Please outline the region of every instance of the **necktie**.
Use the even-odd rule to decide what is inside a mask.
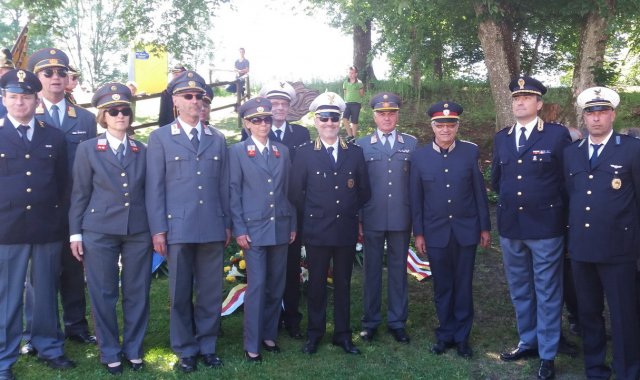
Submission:
[[[277,137],[279,141],[282,141],[282,130],[278,129],[275,132]]]
[[[520,130],[521,131],[518,142],[518,149],[516,150],[520,151],[526,144],[527,139],[526,136],[525,131],[526,133],[526,129],[525,127],[521,127]]]
[[[56,128],[60,129],[61,127],[60,119],[59,108],[58,106],[54,104],[54,105],[51,106],[52,112],[52,117],[54,125]]]
[[[28,139],[27,132],[30,127],[31,126],[25,125],[19,125],[17,129],[18,129],[21,135],[22,140],[25,145],[26,149],[30,147],[30,140]]]
[[[391,135],[391,133],[384,133],[383,136],[385,137],[385,141],[383,145],[385,149],[389,152],[390,152],[392,148],[389,140]]]
[[[334,155],[333,156],[334,147],[328,147],[327,150],[328,153],[331,161],[335,168],[336,162]]]
[[[592,148],[593,148],[593,152],[590,158],[590,167],[593,168],[597,162],[599,149],[600,149],[603,144],[591,144]]]
[[[267,162],[269,161],[269,151],[267,146],[265,146],[262,152],[263,157],[264,157]]]
[[[122,163],[124,159],[124,149],[125,151],[124,143],[123,145],[121,142],[116,151],[116,157],[120,163]]]
[[[189,133],[192,135],[191,142],[193,146],[197,153],[199,146],[198,131],[196,128],[192,128],[191,132]]]

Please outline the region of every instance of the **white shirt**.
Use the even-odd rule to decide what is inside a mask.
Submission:
[[[519,149],[518,143],[522,132],[520,128],[525,127],[525,138],[528,140],[534,128],[537,124],[538,122],[538,118],[536,117],[535,119],[525,125],[523,125],[518,122],[516,124],[516,132],[515,141],[516,149]]]
[[[105,134],[108,143],[110,147],[114,154],[116,154],[119,145],[123,143],[124,147],[123,155],[126,155],[127,151],[127,139],[126,134],[123,140],[119,140],[115,137],[113,136],[107,131]]]
[[[287,123],[286,122],[282,122],[284,123],[279,127],[277,127],[274,125],[273,124],[271,128],[276,137],[278,137],[278,133],[276,131],[280,130],[281,132],[281,133],[279,137],[281,140],[284,136]]]
[[[191,132],[194,127],[198,132],[198,136],[199,140],[201,140],[202,132],[202,127],[200,121],[194,126],[191,125],[187,123],[179,117],[177,119],[180,125],[184,130],[189,140],[192,140],[193,136]]]
[[[396,136],[396,131],[394,128],[394,130],[390,132],[388,132],[392,134],[388,137],[390,146],[391,147],[393,148],[395,142]],[[387,139],[387,137],[385,137],[383,132],[378,129],[377,132],[379,140],[381,141],[384,146],[385,143],[385,139]]]
[[[603,151],[606,145],[611,137],[613,133],[612,129],[607,136],[600,144],[602,144],[597,153],[597,157],[602,154]],[[589,136],[588,141],[589,144],[588,149],[588,158],[591,158],[594,149],[592,145],[593,144],[594,144],[591,138],[591,136]]]
[[[331,145],[327,144],[325,141],[321,140],[324,147],[328,150],[329,147],[333,147],[334,148],[332,154],[334,158],[335,162],[337,162],[338,155],[338,151],[339,139],[335,139],[337,140]]]
[[[265,148],[269,149],[269,141],[267,138],[267,143],[264,145],[252,137],[251,138],[251,139],[254,143],[255,144],[257,149],[261,154],[263,153]]]
[[[64,98],[59,102],[55,104],[59,107],[59,120],[61,126],[62,124],[66,110],[66,102]],[[49,101],[45,98],[43,97],[42,99],[51,118],[53,119],[53,111],[51,107],[52,107],[53,103]]]
[[[16,128],[21,125],[27,125],[30,127],[27,131],[27,138],[31,141],[33,137],[35,121],[34,117],[26,124],[22,124],[20,123],[14,118],[9,114],[6,114],[7,117],[14,126],[20,135],[21,136],[22,136],[21,132]]]

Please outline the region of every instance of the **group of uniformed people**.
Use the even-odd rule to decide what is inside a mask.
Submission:
[[[364,309],[360,339],[373,341],[382,322],[382,276],[385,249],[388,278],[386,323],[389,333],[399,344],[411,342],[405,327],[408,316],[406,257],[412,232],[418,252],[429,256],[434,282],[434,297],[439,324],[431,352],[440,355],[453,346],[461,358],[473,357],[469,341],[473,320],[472,280],[477,244],[488,248],[491,238],[488,202],[476,145],[456,138],[463,106],[451,101],[436,102],[428,110],[435,139],[419,149],[415,138],[396,130],[402,98],[388,91],[374,95],[370,101],[376,130],[352,144],[339,137],[341,116],[346,106],[340,95],[326,91],[310,104],[318,137],[311,142],[308,129],[285,121],[296,91],[285,81],[266,84],[259,96],[244,103],[238,111],[249,134],[246,139],[227,148],[224,135],[208,123],[208,108],[214,93],[198,73],[181,69],[167,87],[178,116],[151,133],[147,147],[126,133],[134,120],[131,90],[121,83],[107,83],[98,89],[91,100],[98,117],[64,100],[69,58],[58,49],[48,48],[32,54],[28,70],[11,69],[0,78],[0,88],[7,115],[0,119],[0,175],[5,189],[0,197],[0,216],[7,221],[0,229],[1,314],[0,379],[14,379],[11,368],[21,350],[24,285],[27,277],[28,338],[23,353],[34,353],[51,368],[71,368],[75,364],[64,355],[63,336],[92,343],[85,321],[65,323],[65,334],[58,326],[57,296],[65,260],[77,264],[81,281],[74,290],[83,289],[83,263],[102,364],[113,375],[123,373],[123,361],[134,371],[144,368],[142,343],[148,322],[151,250],[155,250],[169,259],[170,343],[179,360],[176,368],[188,374],[198,366],[219,367],[223,363],[215,351],[220,326],[224,249],[233,237],[246,254],[248,279],[244,318],[244,347],[246,361],[261,362],[261,351],[280,352],[277,340],[280,320],[291,337],[300,339],[300,246],[305,245],[309,267],[308,320],[303,353],[315,354],[326,331],[327,275],[331,270],[334,288],[333,344],[352,355],[361,352],[353,343],[350,319],[350,288],[356,241],[364,241]],[[491,182],[498,195],[498,227],[507,278],[516,313],[520,341],[515,348],[499,355],[505,362],[539,355],[538,379],[555,377],[554,361],[560,339],[565,235],[575,280],[587,378],[607,378],[612,372],[605,363],[606,337],[602,315],[605,293],[611,315],[615,374],[620,379],[637,379],[640,373],[635,279],[640,233],[640,141],[612,132],[619,96],[608,88],[598,87],[585,90],[578,99],[590,136],[571,145],[567,128],[538,119],[546,87],[531,77],[518,77],[510,83],[516,124],[496,134]],[[121,287],[123,316],[122,342],[115,310]],[[96,136],[96,120],[107,132]]]

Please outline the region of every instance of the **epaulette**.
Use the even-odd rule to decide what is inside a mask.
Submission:
[[[461,142],[470,144],[475,146],[479,146],[475,143],[467,140],[458,140]]]
[[[0,120],[0,128],[4,127],[4,124],[5,120],[6,119],[2,118]]]
[[[305,142],[299,145],[298,145],[296,149],[299,148],[307,146],[309,146],[314,142],[311,140],[306,142]]]
[[[42,121],[40,120],[36,120],[41,128],[43,128],[47,125]]]
[[[505,132],[509,135],[511,135],[515,128],[516,124],[512,124],[514,125],[504,127],[498,132],[506,131],[504,130],[509,129],[508,132]]]
[[[586,140],[587,142],[587,138],[583,138],[579,140],[577,140],[573,143],[576,144],[578,144],[578,147],[582,147],[582,146],[585,142]]]
[[[348,149],[348,143],[346,142],[341,138],[339,138],[340,146],[343,149]]]

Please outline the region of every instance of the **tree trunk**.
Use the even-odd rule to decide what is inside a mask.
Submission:
[[[575,114],[570,117],[569,124],[581,130],[584,126],[581,115],[582,111],[578,106],[576,100],[577,96],[584,90],[595,85],[594,68],[598,68],[602,67],[608,36],[607,31],[609,15],[613,15],[615,6],[615,0],[606,0],[606,5],[607,9],[595,9],[590,12],[583,18],[582,23],[579,45],[575,63],[572,84],[572,97],[571,101],[575,108]]]
[[[410,38],[411,40],[410,45],[411,49],[410,58],[410,71],[411,83],[417,98],[420,98],[420,95],[422,71],[421,63],[418,57],[418,49],[416,48],[419,44],[417,42],[417,31],[415,26],[411,26]]]
[[[376,79],[371,62],[371,49],[372,45],[371,38],[371,19],[364,22],[364,27],[360,25],[354,25],[353,32],[353,62],[360,74],[360,79],[367,85],[371,81]]]
[[[510,80],[514,77],[518,75],[517,66],[513,42],[512,32],[504,23],[490,17],[485,5],[478,2],[474,2],[474,7],[476,15],[480,20],[478,28],[478,35],[485,58],[485,63],[487,68],[489,81],[496,111],[496,130],[499,130],[512,123],[513,119],[511,109],[511,93],[508,87]]]

